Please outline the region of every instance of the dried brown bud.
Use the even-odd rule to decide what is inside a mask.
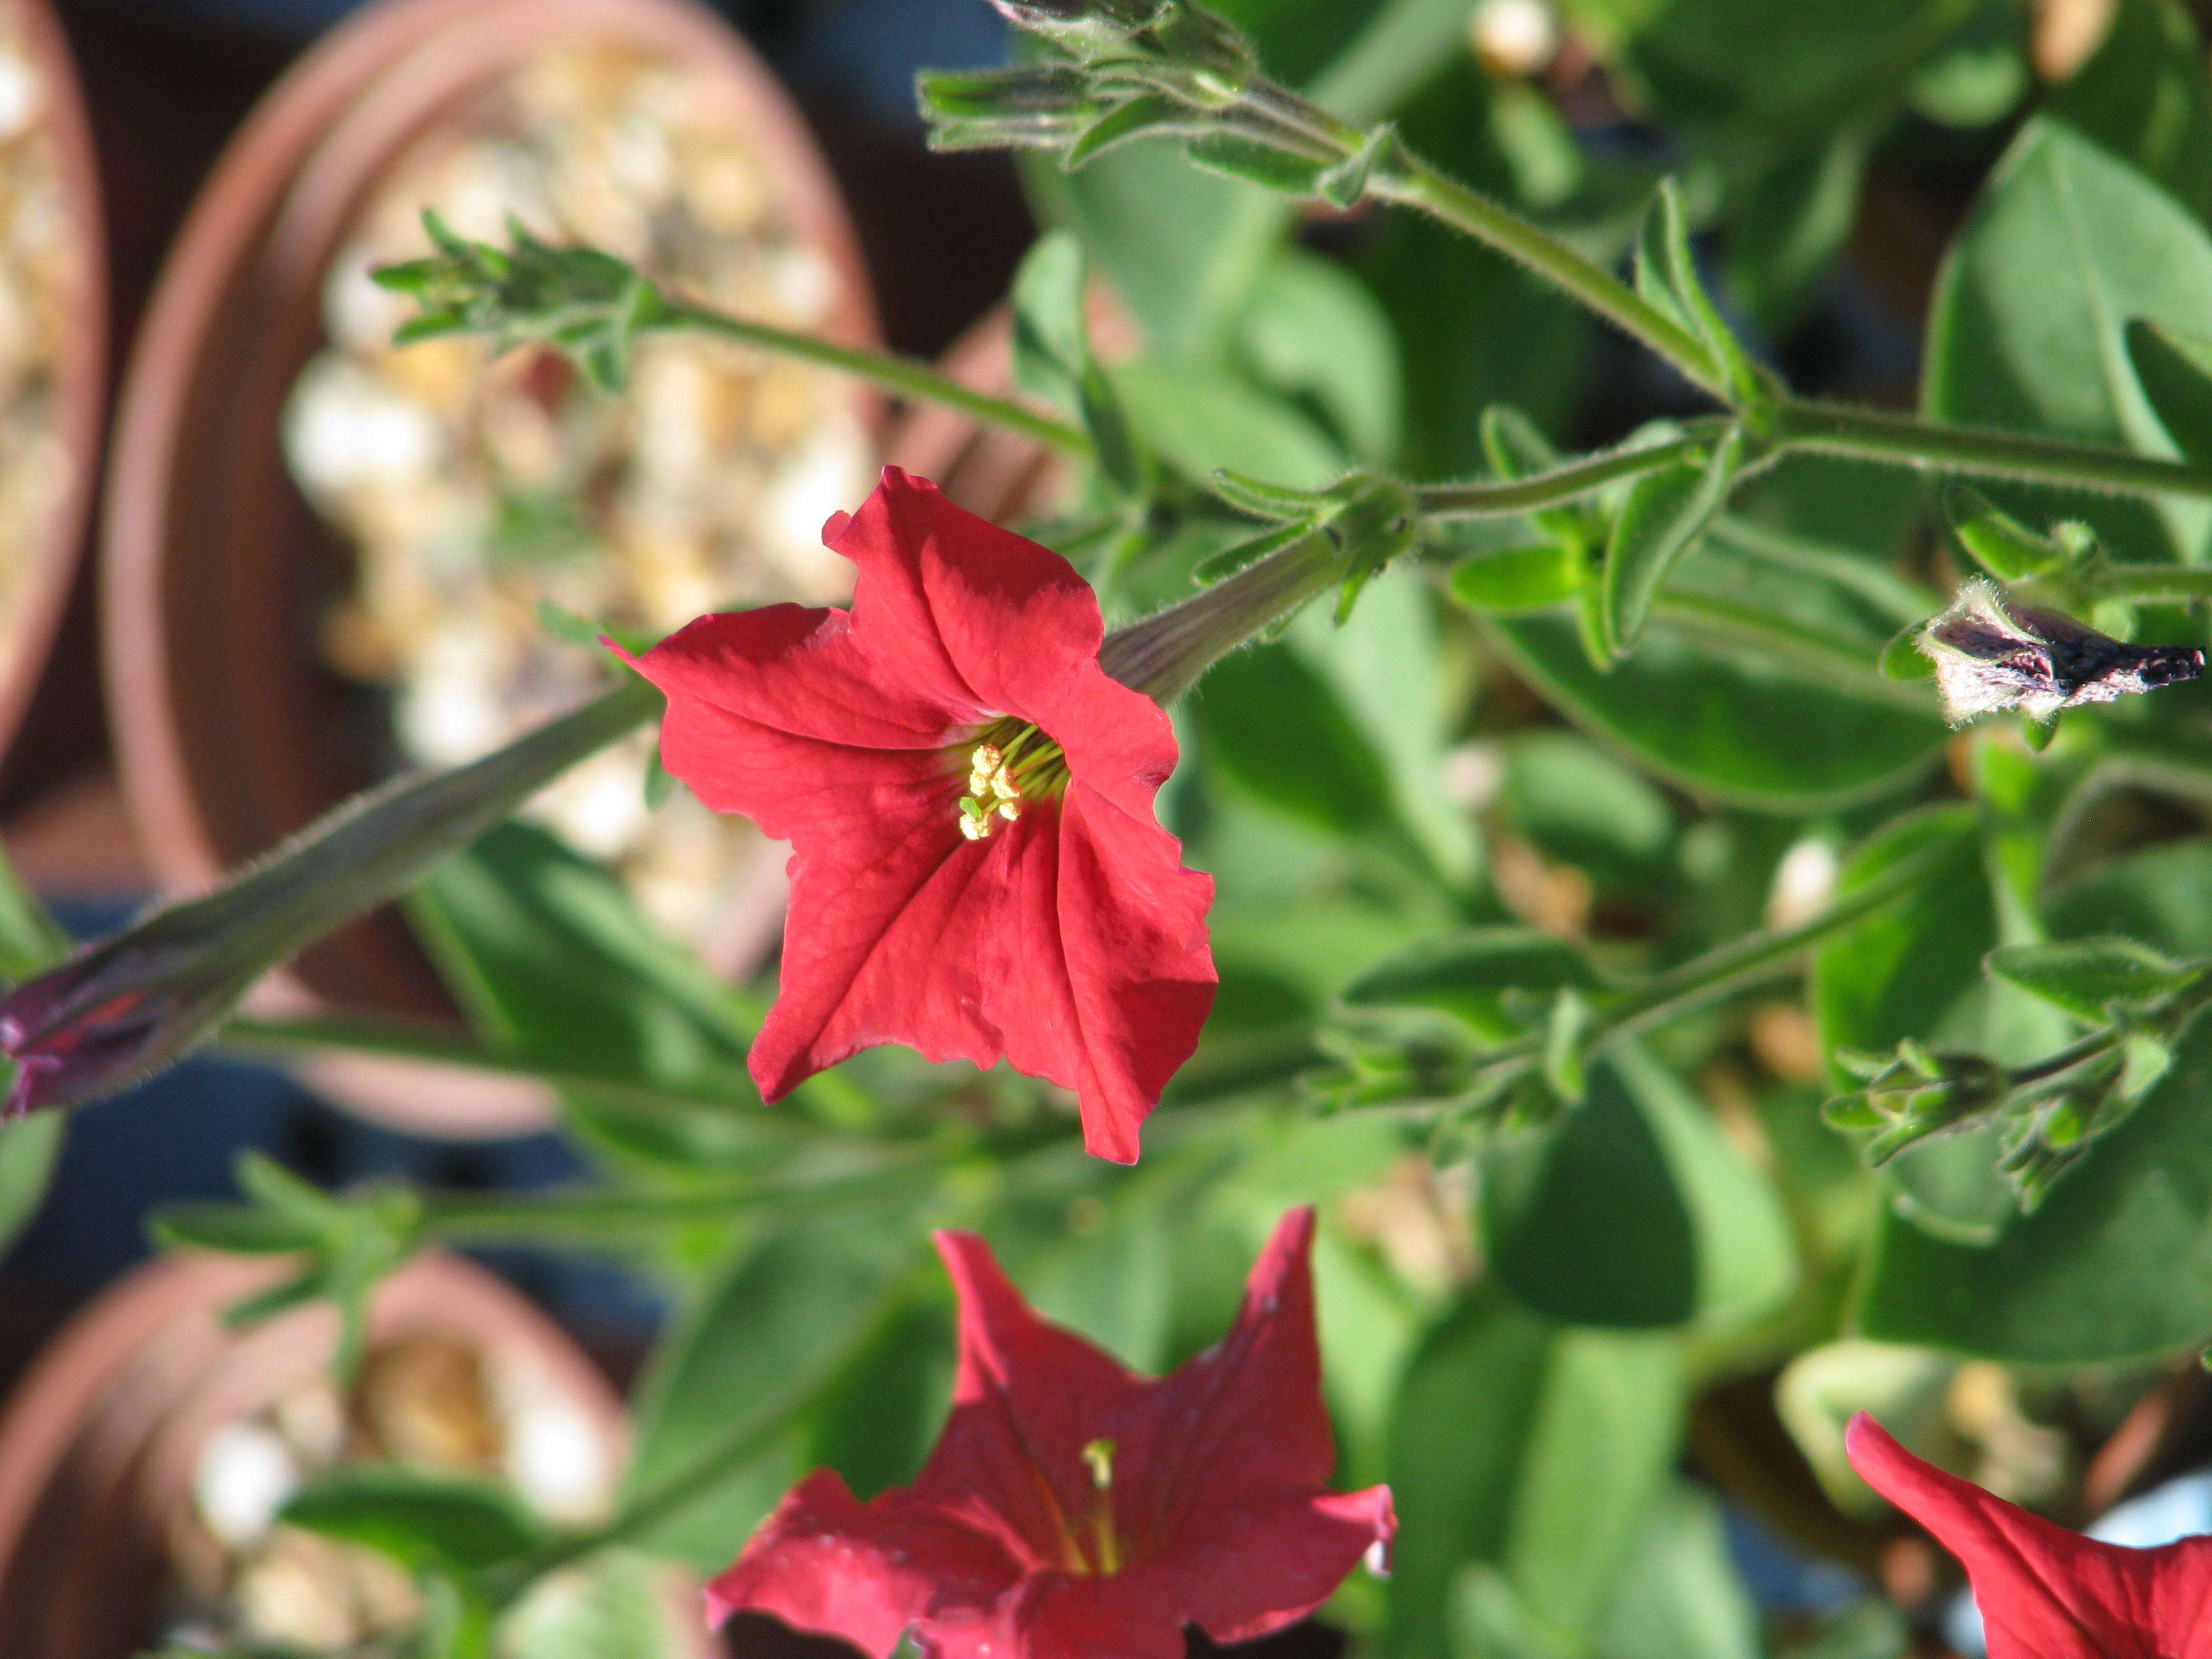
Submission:
[[[1994,583],[1978,579],[1962,588],[1951,606],[1923,628],[1917,647],[1934,664],[1945,717],[1956,726],[1988,713],[2016,709],[2033,719],[2046,720],[2060,709],[2107,701],[2197,678],[2205,665],[2202,650],[2181,646],[2136,647],[2104,635],[2063,614],[2020,606]]]

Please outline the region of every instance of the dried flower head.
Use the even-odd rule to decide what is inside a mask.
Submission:
[[[2194,679],[2205,666],[2202,650],[2179,646],[2136,647],[2112,638],[2063,614],[2021,606],[1994,583],[1977,579],[1961,589],[1951,606],[1928,623],[1918,636],[1918,648],[1933,663],[1945,717],[1956,726],[1984,714],[2012,708],[2040,720],[2061,710]]]

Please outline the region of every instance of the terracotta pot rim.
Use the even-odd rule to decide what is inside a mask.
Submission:
[[[52,1483],[65,1472],[119,1510],[103,1535],[147,1534],[186,1497],[196,1450],[213,1427],[252,1413],[282,1386],[316,1368],[335,1340],[336,1313],[325,1304],[294,1310],[242,1334],[222,1328],[222,1310],[270,1284],[284,1269],[267,1261],[188,1254],[155,1260],[134,1270],[83,1309],[43,1351],[0,1410],[0,1584],[5,1583]],[[610,1460],[623,1456],[630,1430],[622,1400],[567,1333],[501,1279],[463,1257],[433,1250],[419,1255],[380,1285],[371,1312],[372,1334],[385,1340],[416,1332],[453,1334],[489,1353],[518,1354],[568,1402],[585,1413]]]
[[[18,9],[25,37],[38,66],[46,101],[41,118],[52,139],[82,263],[81,279],[82,325],[69,339],[59,369],[59,423],[72,474],[42,533],[27,550],[21,576],[27,592],[8,641],[14,656],[0,673],[0,750],[13,742],[55,647],[84,553],[100,467],[100,443],[106,411],[110,294],[104,210],[96,153],[81,86],[66,38],[47,0],[27,0]]]
[[[223,434],[210,434],[225,360],[267,339],[229,454],[252,457],[280,441],[258,398],[320,308],[322,280],[361,207],[392,167],[466,98],[493,84],[551,40],[604,38],[701,70],[768,160],[775,192],[800,241],[832,264],[840,296],[826,331],[854,344],[878,337],[864,264],[834,180],[795,106],[739,37],[696,0],[384,0],[335,29],[266,94],[219,161],[168,255],[129,365],[108,465],[101,623],[109,707],[125,803],[155,881],[167,891],[202,891],[249,849],[239,823],[290,819],[312,799],[337,804],[309,768],[285,777],[281,771],[313,721],[289,696],[283,665],[252,668],[230,707],[267,694],[270,719],[224,730],[234,766],[270,767],[268,793],[247,792],[243,819],[226,817],[205,726],[225,713],[221,699],[195,703],[194,676],[210,672],[210,648],[183,632],[176,597],[197,559],[218,593],[222,569],[251,570],[268,550],[190,544],[194,465],[225,453]],[[372,1069],[339,1060],[320,1068],[316,1080],[343,1104],[412,1133],[482,1139],[546,1127],[554,1115],[550,1092],[456,1088],[452,1072],[394,1086],[391,1061]],[[204,512],[207,524],[261,523],[262,461],[225,462]],[[322,1006],[363,967],[349,957],[325,987],[314,965],[272,975],[265,994],[292,1008]],[[422,977],[388,945],[367,967],[366,986]],[[292,603],[267,597],[283,579],[252,576],[253,628]],[[757,962],[775,932],[750,915],[735,932]],[[270,638],[286,665],[303,660],[293,639]]]
[[[683,40],[712,53],[714,71],[744,88],[755,137],[771,147],[792,185],[785,198],[805,236],[840,265],[846,299],[836,332],[848,340],[874,341],[878,332],[858,246],[828,170],[776,81],[718,16],[694,0],[386,0],[341,24],[279,80],[227,148],[169,252],[126,368],[109,456],[102,556],[106,580],[101,617],[108,697],[125,799],[155,877],[166,889],[189,893],[211,885],[226,870],[197,798],[180,737],[167,713],[173,681],[161,586],[168,556],[163,486],[172,476],[186,413],[186,381],[221,301],[254,263],[258,248],[241,246],[239,224],[262,226],[275,214],[330,130],[392,69],[450,28],[489,29],[496,22],[508,42],[507,68],[563,28],[634,36],[648,46]]]

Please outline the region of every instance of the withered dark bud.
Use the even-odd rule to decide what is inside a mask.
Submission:
[[[2112,638],[2063,614],[2019,605],[1993,582],[1978,579],[1962,588],[1950,607],[1927,624],[1917,639],[1918,648],[1934,665],[1944,715],[1955,726],[1984,714],[2014,708],[2035,720],[2045,720],[2058,711],[2195,679],[2205,667],[2203,650],[2182,646],[2138,647]]]

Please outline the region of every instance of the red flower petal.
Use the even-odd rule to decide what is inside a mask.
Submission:
[[[1085,1146],[1095,1155],[1127,1164],[1139,1158],[1140,1127],[1169,1080],[1194,1052],[1217,988],[1204,922],[1214,890],[1211,878],[1181,867],[1179,845],[1150,818],[1133,818],[1078,775],[1058,808],[1025,816],[1017,832],[1040,820],[1034,833],[1007,837],[1008,890],[998,935],[1002,951],[986,1004],[1003,1034],[1004,1050],[1015,1068],[1072,1087],[1083,1104]]]
[[[1093,673],[1104,629],[1096,596],[1071,565],[1052,551],[956,507],[932,483],[886,466],[879,487],[828,543],[858,566],[853,611],[866,621],[870,647],[906,684],[947,705],[985,708],[1035,721],[1059,738],[1046,715],[1066,702],[1085,663]]]
[[[1305,1619],[1382,1541],[1386,1547],[1395,1528],[1389,1490],[1380,1486],[1357,1492],[1260,1499],[1242,1504],[1234,1517],[1224,1516],[1224,1530],[1209,1534],[1187,1533],[1171,1552],[1111,1581],[1128,1603],[1171,1607],[1219,1644],[1254,1640]]]
[[[2131,1549],[2088,1539],[2022,1510],[1911,1455],[1863,1412],[1846,1429],[1846,1449],[1853,1467],[1869,1485],[1920,1522],[1965,1565],[1987,1628],[1990,1659],[2212,1659],[2212,1538],[2191,1538],[2154,1550]]]
[[[665,763],[716,811],[742,812],[795,847],[780,996],[749,1058],[753,1076],[770,1099],[864,1047],[899,1041],[932,1059],[1011,1063],[1076,1091],[1091,1151],[1121,1162],[1137,1158],[1140,1123],[1196,1044],[1216,983],[1204,927],[1212,882],[1180,866],[1180,846],[1154,820],[1152,800],[1177,754],[1165,712],[1097,668],[1102,626],[1095,595],[1059,556],[952,507],[932,486],[891,469],[860,512],[828,533],[860,568],[851,612],[782,606],[696,622],[635,663],[671,699],[662,737]],[[1011,716],[1035,724],[1063,749],[1070,776],[1060,799],[1036,799],[985,842],[963,841],[958,825],[969,741],[988,722]]]
[[[889,1656],[909,1627],[926,1618],[940,1623],[994,1625],[997,1603],[1018,1585],[1024,1573],[990,1537],[971,1532],[918,1505],[884,1502],[862,1506],[839,1477],[825,1469],[809,1475],[784,1498],[736,1564],[712,1581],[706,1591],[709,1620],[717,1625],[738,1610],[769,1613],[796,1629],[834,1634],[876,1656]]]

